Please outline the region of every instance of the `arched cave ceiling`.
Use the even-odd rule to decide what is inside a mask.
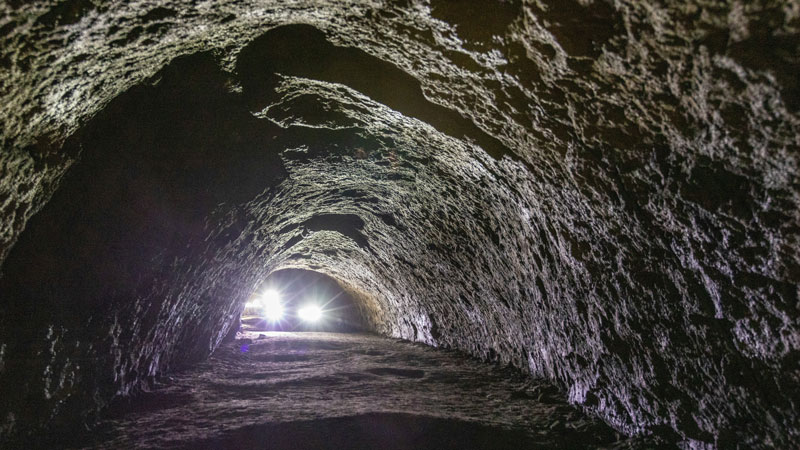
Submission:
[[[0,388],[0,434],[86,421],[115,395],[137,391],[157,374],[205,358],[232,329],[243,303],[271,271],[287,268],[313,269],[336,278],[359,302],[364,322],[378,332],[469,352],[556,381],[571,400],[626,433],[667,432],[692,448],[798,446],[800,230],[798,44],[800,1],[617,1],[432,2],[220,1],[209,2],[68,0],[59,2],[10,0],[0,5],[0,101],[3,105],[0,195],[0,257],[5,260],[0,285]]]

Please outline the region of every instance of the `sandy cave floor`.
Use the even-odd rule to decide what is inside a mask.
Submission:
[[[87,448],[283,449],[365,449],[566,448],[652,448],[647,438],[629,439],[564,402],[565,395],[550,385],[454,352],[369,334],[265,332],[240,331],[235,341],[220,347],[208,361],[164,379],[153,391],[116,406],[90,439],[77,447]]]

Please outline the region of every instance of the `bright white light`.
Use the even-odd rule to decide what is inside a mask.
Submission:
[[[264,293],[259,302],[263,315],[269,320],[275,322],[279,321],[283,318],[284,309],[279,293],[274,290],[269,290]]]
[[[309,304],[298,310],[298,316],[303,320],[309,322],[316,322],[320,320],[322,316],[322,312],[321,308],[317,305],[313,304]]]

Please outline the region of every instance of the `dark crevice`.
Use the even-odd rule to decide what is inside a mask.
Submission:
[[[335,46],[327,40],[324,33],[313,26],[299,24],[276,27],[256,39],[242,50],[237,61],[237,71],[244,89],[244,94],[251,102],[251,109],[260,110],[276,100],[274,89],[279,81],[279,74],[301,77],[346,85],[395,110],[428,123],[441,132],[459,139],[466,138],[472,140],[494,158],[501,159],[504,155],[520,162],[520,158],[498,140],[481,130],[472,122],[458,113],[429,101],[424,95],[419,81],[393,64],[382,60],[356,48]]]
[[[352,214],[318,214],[302,223],[306,228],[312,231],[330,230],[338,232],[350,238],[363,248],[368,248],[368,240],[362,231],[364,227],[364,221],[358,215]]]

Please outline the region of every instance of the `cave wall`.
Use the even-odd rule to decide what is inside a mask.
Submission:
[[[246,297],[273,269],[314,269],[338,279],[360,299],[370,327],[385,334],[463,350],[557,381],[570,399],[627,433],[656,431],[694,447],[791,447],[798,444],[800,228],[798,169],[798,1],[719,2],[495,2],[490,9],[471,2],[216,2],[189,7],[168,1],[124,3],[70,0],[61,2],[4,2],[0,24],[2,124],[0,257],[5,258],[1,286],[0,391],[17,399],[2,410],[2,432],[89,416],[113,396],[142,388],[153,375],[205,357],[224,338]],[[20,405],[34,401],[36,414]]]

